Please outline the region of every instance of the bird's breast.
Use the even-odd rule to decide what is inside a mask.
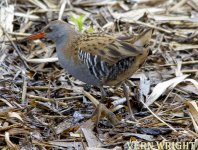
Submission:
[[[68,54],[64,51],[61,51],[63,50],[57,48],[57,54],[59,61],[61,65],[66,71],[77,79],[80,80],[85,83],[90,84],[88,85],[100,86],[101,82],[91,74],[89,69],[85,63],[83,63],[77,58],[73,56],[66,56],[70,54]]]

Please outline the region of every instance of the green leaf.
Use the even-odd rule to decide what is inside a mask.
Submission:
[[[86,16],[83,15],[81,15],[78,17],[71,16],[70,19],[78,28],[78,31],[81,32],[83,31],[83,27],[85,19],[83,18]],[[90,26],[87,30],[87,32],[91,33],[94,32],[93,28],[91,27]]]
[[[91,33],[95,31],[94,30],[92,27],[89,27],[87,30],[87,32]]]
[[[75,23],[78,27],[79,32],[82,32],[83,28],[84,19],[84,15],[81,15],[77,18],[76,18],[73,16],[71,16],[71,21]]]

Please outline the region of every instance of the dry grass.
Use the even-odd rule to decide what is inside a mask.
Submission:
[[[70,0],[29,0],[25,1],[1,0],[0,5],[0,123],[0,149],[22,149],[26,150],[35,149],[64,149],[68,148],[81,149],[93,149],[98,147],[102,147],[108,149],[124,149],[123,145],[128,141],[160,141],[164,140],[171,141],[194,141],[198,136],[198,107],[196,101],[198,97],[198,84],[197,79],[198,65],[198,3],[194,0],[142,0],[110,1],[104,0],[100,1],[78,0],[74,1]],[[126,105],[126,101],[123,97],[123,92],[121,88],[107,87],[108,95],[108,99],[104,104],[100,106],[98,111],[114,112],[115,116],[122,123],[114,127],[112,120],[105,117],[94,115],[96,110],[95,107],[100,103],[95,99],[100,99],[100,94],[99,89],[92,87],[89,92],[83,93],[83,89],[84,83],[75,79],[69,75],[62,69],[57,61],[54,44],[46,41],[37,41],[30,43],[20,43],[19,41],[29,35],[38,31],[52,20],[75,17],[84,14],[83,33],[91,27],[95,32],[102,31],[117,34],[135,34],[147,27],[154,28],[155,30],[150,46],[152,53],[148,58],[146,62],[140,70],[130,78],[129,83],[131,86],[131,97],[136,115],[137,122],[133,122],[128,119],[128,109]],[[94,125],[97,121],[98,126]]]

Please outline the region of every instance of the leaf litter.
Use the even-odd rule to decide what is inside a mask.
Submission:
[[[124,149],[124,145],[130,141],[163,141],[163,140],[179,142],[184,141],[195,141],[198,136],[198,107],[196,101],[198,97],[198,84],[197,80],[198,66],[198,33],[197,29],[198,25],[198,6],[196,0],[130,0],[126,1],[70,0],[42,0],[12,1],[2,0],[0,7],[0,123],[0,149],[100,149]],[[92,87],[87,87],[88,92],[83,91],[85,84],[66,73],[60,66],[55,51],[55,47],[53,43],[46,41],[39,40],[29,43],[21,43],[20,41],[31,34],[37,32],[49,22],[59,18],[69,22],[75,26],[77,30],[84,32],[107,32],[117,35],[136,35],[146,28],[153,28],[155,31],[150,44],[150,49],[152,53],[142,67],[129,79],[128,84],[130,87],[130,95],[131,101],[137,122],[131,121],[128,116],[128,109],[122,88],[118,87],[104,87],[108,94],[107,99],[102,105],[99,100],[101,95],[98,88]],[[98,112],[102,112],[99,117]]]

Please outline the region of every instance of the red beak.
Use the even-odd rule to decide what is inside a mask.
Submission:
[[[41,32],[31,35],[25,39],[31,41],[43,38],[45,37],[45,33],[44,32]]]

